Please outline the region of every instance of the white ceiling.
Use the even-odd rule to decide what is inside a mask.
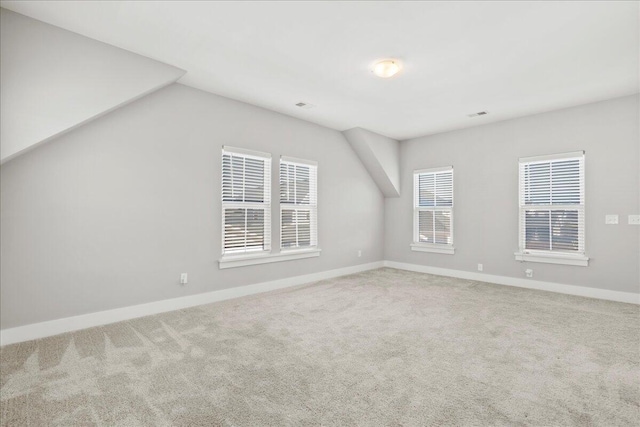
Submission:
[[[181,83],[341,130],[360,126],[398,140],[637,93],[640,69],[639,2],[172,2],[59,2],[1,1],[2,7],[187,70]],[[375,60],[392,57],[402,60],[404,72],[389,80],[377,78],[369,70]],[[314,109],[302,109],[293,105],[301,100],[316,105]],[[487,110],[488,115],[468,119],[467,114]]]

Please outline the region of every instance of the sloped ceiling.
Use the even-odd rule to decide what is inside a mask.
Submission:
[[[62,29],[4,9],[0,9],[0,70],[1,112],[0,157],[2,163],[40,144],[179,79],[186,71]]]
[[[359,126],[398,141],[638,93],[640,71],[639,2],[603,1],[280,1],[1,1],[3,7],[106,43],[189,70],[180,83],[330,127],[342,131]],[[379,79],[370,71],[374,61],[391,57],[402,61],[402,73],[391,79]],[[316,105],[309,110],[295,106],[300,101]],[[487,110],[488,114],[471,118],[466,115]]]

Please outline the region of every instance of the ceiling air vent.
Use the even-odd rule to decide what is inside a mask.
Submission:
[[[470,114],[468,114],[468,117],[473,117],[486,115],[489,113],[486,111],[481,111],[476,113]]]
[[[298,107],[306,109],[314,108],[315,106],[315,105],[303,102],[299,102],[296,104],[294,104]]]

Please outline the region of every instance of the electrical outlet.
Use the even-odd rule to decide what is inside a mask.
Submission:
[[[362,256],[362,251],[360,250],[357,251],[357,256],[360,257]]]
[[[631,225],[640,225],[640,215],[628,215],[628,224]]]
[[[483,264],[479,263],[477,266],[478,271],[483,271]]]
[[[188,283],[188,274],[186,273],[182,273],[180,277],[180,283],[183,284],[183,285]]]
[[[533,270],[531,269],[526,269],[525,272],[526,277],[528,278],[532,278],[533,276]]]
[[[605,217],[605,224],[610,225],[615,225],[619,223],[619,216],[616,214],[607,214]]]

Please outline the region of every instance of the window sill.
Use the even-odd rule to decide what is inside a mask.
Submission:
[[[219,259],[219,269],[233,268],[238,267],[261,264],[286,261],[306,258],[317,257],[320,255],[321,250],[317,248],[311,249],[304,249],[283,251],[275,254],[270,253],[264,254],[257,254],[227,255]]]
[[[453,255],[455,252],[455,247],[448,245],[435,245],[414,243],[410,245],[412,251],[427,252],[435,253],[448,254]]]
[[[517,252],[514,254],[516,260],[520,261],[544,263],[579,266],[588,267],[589,258],[583,255],[578,255],[555,253],[525,253]]]

